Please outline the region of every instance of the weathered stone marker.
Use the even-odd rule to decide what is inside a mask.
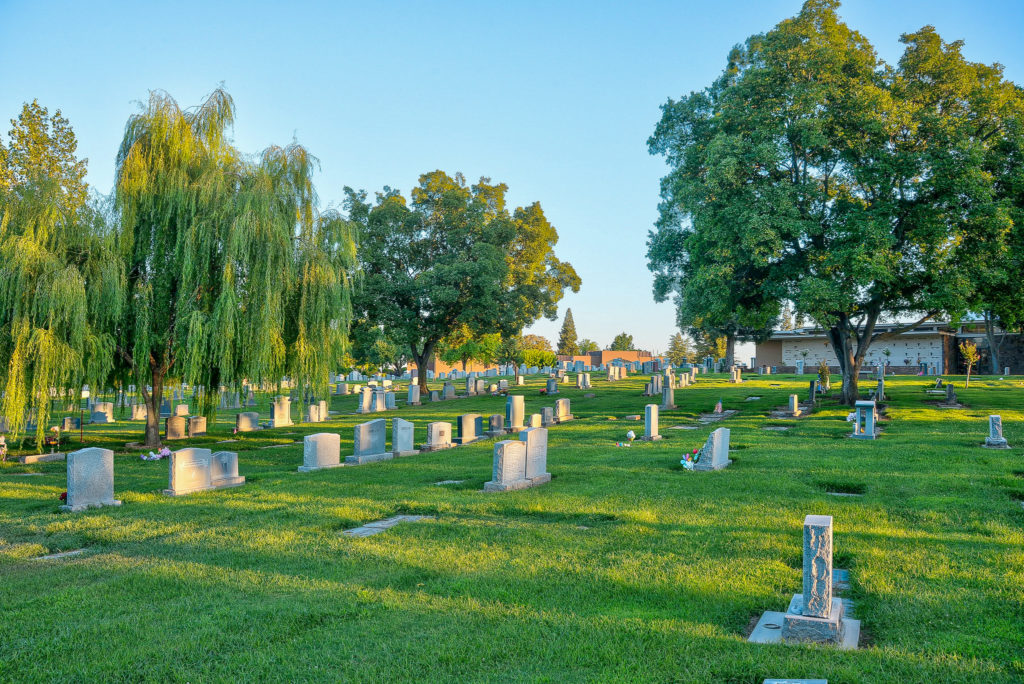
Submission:
[[[291,419],[291,408],[290,410],[291,399],[287,396],[276,396],[271,406],[271,426],[276,428],[294,425]]]
[[[523,441],[515,440],[503,440],[494,444],[492,480],[484,484],[484,492],[508,491],[527,488],[533,484],[526,477],[526,459],[527,445]]]
[[[985,441],[985,446],[989,448],[1006,449],[1010,448],[1007,441],[1003,436],[1002,423],[1000,415],[989,415],[989,434]]]
[[[557,379],[549,378],[546,382],[546,394],[551,395],[558,393]]]
[[[829,643],[838,643],[842,641],[845,626],[843,618],[844,607],[841,600],[833,596],[832,558],[833,552],[833,516],[821,515],[808,515],[805,519],[803,529],[803,593],[794,596],[783,620],[782,639],[788,641],[805,641]]]
[[[114,460],[113,450],[92,447],[69,453],[66,458],[67,490],[66,503],[59,508],[67,512],[78,512],[91,507],[112,506],[121,506],[121,501],[113,498]]]
[[[787,412],[793,417],[799,417],[802,413],[799,404],[799,399],[797,394],[792,394],[789,398],[789,404]]]
[[[303,446],[303,465],[298,467],[298,472],[311,472],[323,469],[340,467],[340,436],[335,433],[316,433],[304,437]]]
[[[421,404],[420,399],[420,387],[416,384],[410,384],[407,395],[407,405],[412,406],[418,406]]]
[[[677,407],[674,402],[674,389],[671,384],[666,384],[662,390],[662,397],[661,410],[673,410]]]
[[[188,420],[188,437],[191,438],[198,436],[203,436],[207,434],[207,420],[205,416],[191,416]]]
[[[694,471],[709,471],[723,469],[733,462],[729,458],[729,450],[730,430],[726,428],[718,428],[710,434],[705,444],[698,453],[698,456],[694,465]]]

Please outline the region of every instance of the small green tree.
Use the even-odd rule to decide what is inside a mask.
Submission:
[[[966,389],[969,385],[973,365],[977,363],[980,357],[975,343],[969,340],[965,340],[964,342],[960,343],[959,348],[960,352],[967,367],[967,371],[965,385]]]
[[[623,332],[616,335],[608,349],[612,351],[635,351],[633,340],[633,336]]]
[[[584,354],[595,351],[599,351],[600,349],[599,345],[594,341],[587,338],[584,338],[579,341],[579,353]]]
[[[571,308],[566,311],[559,337],[557,354],[561,355],[576,356],[579,352],[579,346],[577,340],[577,334]]]
[[[681,333],[677,332],[670,339],[668,351],[667,355],[671,363],[676,366],[681,365],[687,362],[693,353],[693,349],[688,340]]]

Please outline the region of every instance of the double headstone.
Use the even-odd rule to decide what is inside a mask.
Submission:
[[[494,464],[492,478],[484,487],[484,491],[503,491],[536,486],[551,481],[551,476],[546,467],[547,445],[547,430],[543,428],[529,428],[520,432],[518,442],[511,440],[498,442],[494,449]]]
[[[354,453],[345,459],[346,464],[359,465],[393,458],[393,453],[386,451],[386,420],[382,418],[357,425],[354,429]]]
[[[304,437],[303,444],[303,465],[298,467],[298,472],[310,472],[322,469],[340,467],[340,436],[335,433],[316,433]]]
[[[238,475],[238,458],[235,452],[213,452],[209,449],[199,448],[187,448],[172,452],[169,465],[170,476],[168,489],[164,490],[164,494],[175,496],[201,491],[239,486],[245,482],[245,478]]]
[[[65,505],[60,506],[62,511],[77,512],[93,507],[110,506],[119,506],[122,502],[113,498],[114,460],[113,450],[92,447],[69,453],[66,458],[66,471],[67,475],[66,488],[67,493]]]

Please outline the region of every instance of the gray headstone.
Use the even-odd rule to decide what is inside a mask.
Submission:
[[[989,434],[985,442],[986,446],[994,448],[1008,448],[1008,443],[1003,434],[1001,415],[989,415]]]
[[[173,416],[165,419],[165,440],[178,440],[185,439],[187,435],[187,422],[185,417],[179,416]]]
[[[504,440],[496,443],[494,447],[493,460],[492,480],[484,484],[484,491],[506,491],[525,488],[533,484],[526,477],[526,458],[527,444],[518,440]]]
[[[547,455],[547,428],[527,428],[519,433],[519,440],[526,444],[526,462],[525,477],[533,484],[542,484],[551,480],[551,475],[547,471],[546,459]]]
[[[427,441],[421,448],[422,451],[430,451],[449,448],[452,446],[452,427],[450,423],[438,421],[427,424]]]
[[[113,450],[92,447],[69,453],[66,459],[67,485],[67,496],[65,505],[61,506],[61,510],[69,512],[81,511],[91,507],[110,506],[119,506],[121,502],[113,498],[114,460]]]
[[[236,432],[245,432],[254,431],[259,429],[259,417],[257,412],[244,412],[236,415]]]
[[[163,494],[177,496],[207,490],[238,486],[244,483],[244,478],[237,475],[237,454],[230,452],[221,452],[213,453],[210,449],[198,448],[186,448],[171,453],[169,465],[169,486]]]
[[[707,441],[700,451],[693,470],[704,471],[719,470],[728,466],[732,462],[729,458],[729,450],[730,430],[726,428],[718,428],[710,434]]]
[[[414,446],[414,424],[410,421],[404,420],[400,418],[394,418],[392,422],[392,452],[397,456],[403,456],[418,453]]]
[[[509,395],[506,400],[506,422],[509,430],[517,432],[525,427],[524,422],[525,409],[524,398],[522,395]]]
[[[393,458],[393,453],[386,451],[386,419],[380,418],[355,426],[354,433],[354,455],[346,457],[346,463],[353,464],[363,464]]]
[[[188,435],[190,438],[198,436],[203,436],[207,434],[207,419],[203,416],[193,416],[188,419]]]
[[[662,438],[659,431],[659,409],[657,404],[649,404],[645,406],[645,430],[644,435],[641,439],[645,441],[650,441],[659,440]]]
[[[305,436],[303,444],[303,465],[298,468],[298,472],[309,472],[327,468],[340,467],[340,436],[335,433],[318,433]]]

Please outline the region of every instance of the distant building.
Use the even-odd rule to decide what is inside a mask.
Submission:
[[[883,363],[894,373],[918,374],[924,366],[939,374],[963,374],[966,370],[959,351],[959,344],[965,340],[971,340],[977,345],[981,358],[974,371],[984,374],[991,373],[990,355],[983,321],[976,316],[967,316],[957,325],[944,322],[928,322],[910,331],[899,333],[893,338],[874,342],[869,348],[862,368],[867,369]],[[807,327],[790,330],[774,331],[767,341],[755,344],[754,366],[776,366],[779,372],[794,372],[797,359],[804,359],[805,372],[809,372],[824,359],[835,372],[839,367],[831,342],[822,328]],[[999,328],[997,333],[1000,367],[1010,367],[1011,374],[1024,373],[1024,336],[1012,333],[1006,334]],[[876,335],[902,327],[905,323],[876,324]]]
[[[585,365],[596,366],[609,364],[615,360],[620,360],[625,362],[648,361],[652,360],[652,355],[650,352],[637,350],[631,351],[619,351],[601,350],[578,355],[557,355],[558,361],[564,361],[569,362],[582,361]]]

